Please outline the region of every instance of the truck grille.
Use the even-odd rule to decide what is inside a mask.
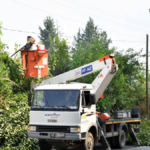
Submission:
[[[66,126],[36,126],[36,131],[39,132],[61,132],[70,133],[70,127]]]

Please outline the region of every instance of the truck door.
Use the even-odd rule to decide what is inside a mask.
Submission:
[[[91,94],[90,91],[82,91],[82,96],[81,105],[82,107],[81,112],[82,110],[81,115],[81,133],[86,132],[86,134],[91,127],[92,126],[94,125],[95,127],[96,123],[96,116],[94,112],[96,111],[96,106],[94,100],[94,95]]]
[[[90,91],[82,91],[82,101],[81,106],[82,104],[82,111],[85,112],[95,112],[96,110],[95,98],[94,95],[91,94]]]

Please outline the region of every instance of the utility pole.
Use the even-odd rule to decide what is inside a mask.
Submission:
[[[149,107],[148,94],[148,35],[146,35],[146,111],[149,119]]]

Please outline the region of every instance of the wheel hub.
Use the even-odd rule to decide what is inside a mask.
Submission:
[[[89,137],[88,140],[87,144],[88,150],[91,150],[93,146],[93,142],[91,137]]]

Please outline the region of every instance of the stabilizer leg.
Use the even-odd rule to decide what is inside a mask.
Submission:
[[[132,140],[134,144],[134,146],[140,146],[140,144],[137,138],[133,128],[132,125],[129,125],[129,133]]]
[[[104,150],[111,150],[111,149],[106,139],[102,130],[100,130],[101,138],[100,138],[102,145],[104,148]]]

